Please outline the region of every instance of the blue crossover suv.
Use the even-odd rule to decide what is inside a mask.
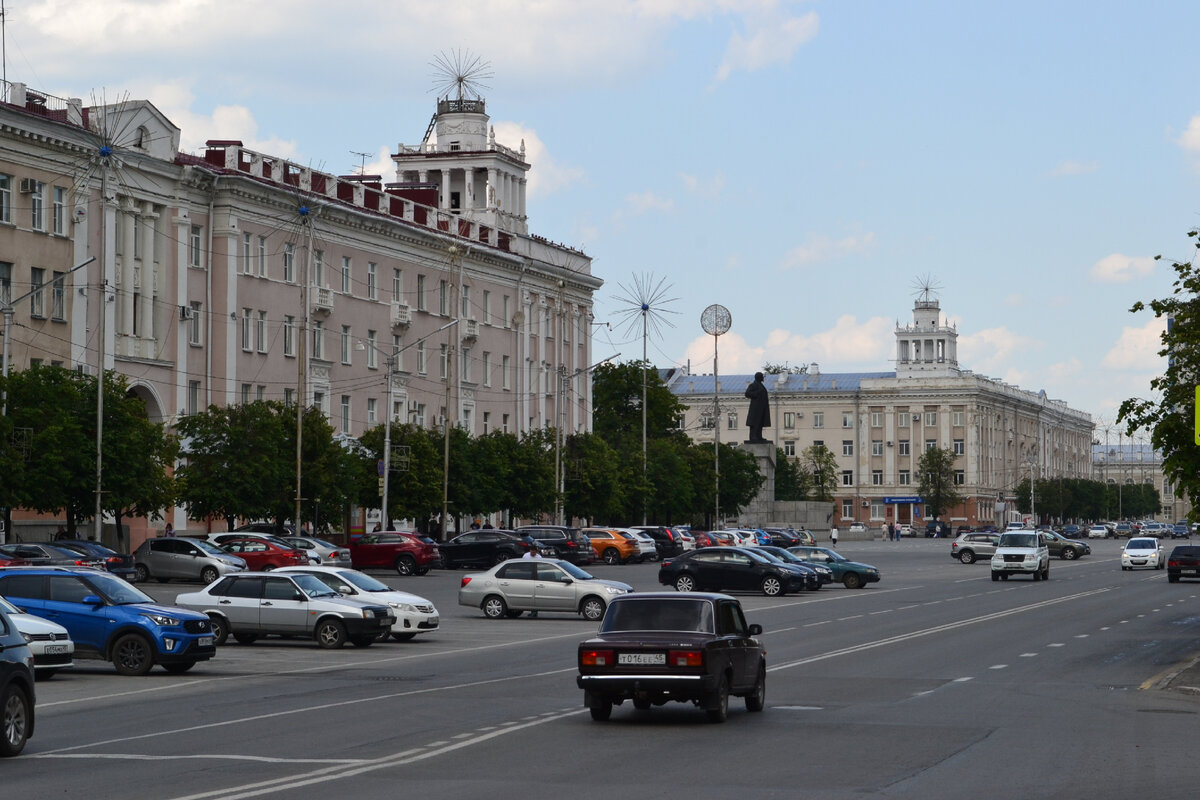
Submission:
[[[144,675],[157,663],[173,674],[185,672],[198,662],[212,658],[216,651],[210,620],[204,614],[160,604],[130,583],[102,571],[85,568],[51,567],[37,568],[18,567],[0,569],[0,594],[29,613],[55,622],[67,629],[75,643],[75,657],[109,660],[122,675]]]

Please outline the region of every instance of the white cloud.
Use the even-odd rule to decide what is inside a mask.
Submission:
[[[1124,326],[1116,343],[1102,358],[1101,365],[1109,369],[1143,371],[1163,362],[1158,353],[1162,346],[1161,337],[1165,329],[1165,320],[1161,318],[1153,318],[1140,328]]]
[[[721,337],[719,342],[720,372],[725,373],[757,371],[766,361],[796,365],[818,362],[825,371],[849,367],[883,371],[891,353],[888,343],[895,322],[884,318],[872,318],[860,323],[853,315],[842,315],[831,329],[808,335],[781,329],[771,330],[762,344],[752,344],[734,330]],[[713,342],[711,336],[702,336],[688,343],[685,357],[691,359],[694,371],[711,371]]]
[[[1011,366],[1020,356],[1042,348],[1042,342],[1033,338],[1019,335],[1003,326],[984,330],[968,335],[960,335],[958,341],[958,358],[960,366],[981,374],[1001,376],[1003,380],[1018,385],[1024,385],[1024,381],[1015,379],[1009,375],[1027,375]]]
[[[673,209],[675,203],[672,199],[659,196],[652,191],[648,190],[644,192],[626,195],[626,203],[635,215],[653,211],[668,212]]]
[[[498,121],[493,123],[496,133],[496,142],[518,151],[523,141],[525,148],[525,159],[532,166],[528,172],[527,199],[533,199],[550,195],[584,179],[584,172],[581,168],[559,163],[551,154],[536,132],[532,129],[515,122],[502,122]]]
[[[1024,295],[1020,293],[1010,293],[1005,296],[1002,301],[1006,306],[1013,307],[1019,307],[1025,305],[1026,299]]]
[[[1185,131],[1178,137],[1176,141],[1184,150],[1194,154],[1200,154],[1200,115],[1196,115],[1191,118]]]
[[[715,77],[716,82],[724,81],[735,71],[754,72],[769,65],[787,63],[799,47],[814,38],[818,32],[819,22],[817,12],[810,12],[802,16],[779,20],[773,15],[766,15],[762,20],[757,20],[755,28],[745,36],[738,32],[733,33],[728,43]]]
[[[726,184],[726,180],[722,172],[719,171],[709,179],[702,179],[696,176],[681,172],[679,176],[688,192],[706,199],[714,199],[719,197]]]
[[[1099,167],[1098,162],[1079,162],[1071,160],[1067,160],[1061,162],[1050,171],[1050,175],[1055,177],[1066,176],[1070,176],[1093,173],[1098,171]]]
[[[1103,258],[1094,265],[1089,274],[1093,280],[1104,283],[1123,283],[1152,274],[1154,270],[1154,259],[1150,257],[1133,257],[1115,253]]]
[[[804,267],[813,264],[825,262],[874,249],[875,243],[875,233],[869,232],[860,236],[848,236],[836,240],[820,234],[809,234],[805,242],[789,251],[783,259],[782,268],[787,269]]]
[[[296,140],[285,140],[272,136],[260,137],[258,124],[252,112],[243,105],[225,105],[214,108],[211,114],[200,114],[191,110],[194,100],[194,94],[189,86],[181,82],[155,84],[144,87],[131,87],[130,97],[146,97],[181,130],[181,150],[195,153],[203,150],[205,142],[210,139],[228,139],[241,140],[247,148],[288,159],[294,159],[299,151]]]

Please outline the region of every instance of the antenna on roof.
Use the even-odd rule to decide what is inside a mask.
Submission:
[[[490,63],[477,56],[473,56],[470,51],[457,50],[449,52],[441,52],[429,65],[434,68],[435,85],[430,91],[437,91],[439,98],[451,99],[451,93],[457,101],[482,99],[481,90],[492,88],[485,81],[494,76]]]
[[[355,151],[350,151],[351,154],[360,157],[360,165],[358,166],[356,175],[365,175],[365,160],[373,154],[365,152]]]

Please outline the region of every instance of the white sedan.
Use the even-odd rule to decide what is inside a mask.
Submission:
[[[28,645],[34,657],[35,677],[39,679],[48,678],[59,670],[73,666],[73,655],[75,647],[67,629],[58,624],[37,616],[29,614],[0,596],[0,607],[9,617]]]
[[[1136,568],[1164,569],[1166,565],[1165,551],[1160,541],[1153,537],[1137,537],[1129,539],[1121,553],[1121,570],[1130,570]]]
[[[306,567],[296,566],[277,569],[274,573],[302,573],[311,575],[343,596],[361,601],[388,605],[397,619],[391,629],[391,637],[398,641],[409,641],[418,634],[438,631],[440,621],[438,612],[431,601],[416,595],[393,589],[375,578],[353,569],[341,567],[311,565]]]
[[[1101,539],[1108,538],[1109,532],[1107,526],[1101,525],[1093,525],[1088,528],[1087,538],[1097,538]]]

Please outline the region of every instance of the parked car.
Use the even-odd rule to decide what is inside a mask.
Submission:
[[[654,539],[660,560],[669,557],[688,551],[688,545],[680,534],[672,528],[664,526],[634,526],[630,530],[642,531]]]
[[[590,540],[577,529],[563,526],[523,526],[515,531],[521,538],[528,537],[535,541],[543,553],[550,553],[552,557],[568,561],[576,565],[587,566],[595,560],[594,553]]]
[[[758,591],[767,596],[777,596],[805,589],[808,579],[805,571],[755,552],[756,548],[744,547],[722,547],[696,550],[662,561],[657,578],[660,584],[674,586],[679,593],[704,590],[717,591],[723,590]]]
[[[512,558],[518,558],[528,550],[528,546],[519,536],[503,531],[486,529],[467,532],[439,545],[442,568],[453,569],[461,566],[485,568]]]
[[[0,545],[0,552],[35,566],[91,567],[104,570],[105,565],[102,559],[91,556],[86,556],[69,549],[45,543],[15,543]]]
[[[376,568],[393,569],[401,576],[426,575],[430,569],[441,565],[441,556],[437,545],[424,541],[413,533],[394,531],[381,531],[363,535],[349,544],[353,568],[358,569]]]
[[[103,561],[105,569],[110,573],[131,581],[136,579],[136,573],[133,556],[129,554],[122,554],[96,542],[83,540],[56,540],[54,546],[73,551],[87,559]]]
[[[726,721],[730,695],[744,697],[747,711],[760,712],[765,706],[766,662],[764,649],[756,637],[762,634],[761,625],[747,624],[738,600],[721,594],[636,593],[614,598],[601,624],[598,635],[579,644],[577,685],[584,691],[584,702],[594,721],[609,720],[613,707],[629,699],[638,711],[671,702],[690,702],[704,709],[712,722]]]
[[[853,533],[864,533],[868,531],[868,526],[862,522],[853,522],[849,525],[848,532]]]
[[[780,528],[769,528],[765,530],[770,536],[770,545],[782,548],[799,545],[804,543],[802,538],[795,530]]]
[[[0,597],[0,610],[5,612],[16,626],[33,654],[33,663],[37,679],[49,678],[59,670],[73,667],[74,644],[65,628],[49,620],[33,615],[25,613],[23,609]]]
[[[992,581],[1007,580],[1011,574],[1029,574],[1034,581],[1049,580],[1049,553],[1044,534],[1031,530],[1019,531],[1007,531],[1001,535],[1000,540],[990,562],[991,568]]]
[[[772,557],[790,565],[799,567],[812,572],[812,580],[806,585],[806,589],[817,590],[834,580],[833,571],[826,565],[808,561],[803,559],[784,548],[769,545],[759,547],[756,552]]]
[[[1123,538],[1129,538],[1136,535],[1136,532],[1132,524],[1128,522],[1119,522],[1115,524],[1113,532],[1116,537]]]
[[[20,754],[35,730],[35,678],[33,654],[13,620],[0,607],[0,757],[12,757]]]
[[[998,533],[967,533],[960,536],[951,543],[950,556],[964,564],[972,564],[984,557],[990,559],[1000,538]]]
[[[397,641],[408,641],[421,633],[429,633],[438,630],[440,622],[438,611],[431,601],[413,594],[396,590],[366,574],[349,568],[329,566],[310,566],[303,567],[287,567],[276,570],[276,574],[289,574],[294,573],[310,575],[320,580],[342,596],[368,603],[387,604],[395,617],[389,636]]]
[[[1163,546],[1156,537],[1134,537],[1127,541],[1121,553],[1121,570],[1130,570],[1140,567],[1155,569],[1162,569],[1166,567],[1166,560]]]
[[[1107,525],[1100,524],[1095,524],[1088,527],[1086,535],[1088,539],[1105,539],[1110,537],[1111,533]]]
[[[284,536],[281,540],[291,546],[305,552],[313,563],[330,566],[351,567],[352,561],[349,548],[339,546],[322,539],[306,536]]]
[[[1184,545],[1176,545],[1167,560],[1167,568],[1168,582],[1174,583],[1183,578],[1193,579],[1200,578],[1200,546]]]
[[[132,584],[102,571],[85,568],[48,567],[41,568],[28,567],[0,573],[0,594],[29,613],[48,619],[66,628],[75,644],[75,657],[110,660],[120,675],[143,676],[157,664],[172,673],[183,673],[216,654],[213,633],[207,617],[176,606],[160,604]]]
[[[134,552],[135,569],[137,580],[143,582],[152,578],[164,583],[172,579],[198,581],[208,584],[227,574],[244,571],[248,568],[245,560],[227,552],[206,541],[184,537],[146,539]]]
[[[589,539],[592,546],[595,558],[609,564],[616,564],[640,561],[642,556],[636,543],[624,537],[615,529],[593,528],[586,528],[581,531],[583,535]]]
[[[12,566],[22,566],[29,565],[29,562],[25,560],[4,552],[0,552],[0,568]]]
[[[1082,538],[1084,533],[1084,530],[1081,526],[1073,524],[1068,524],[1063,526],[1061,531],[1058,532],[1065,538],[1074,540]]]
[[[289,545],[282,545],[264,538],[254,537],[247,537],[223,541],[219,546],[223,550],[244,560],[251,571],[269,571],[284,566],[299,566],[311,563],[306,553]]]
[[[900,524],[897,528],[898,536],[901,538],[911,538],[915,537],[915,533],[913,527],[909,524]]]
[[[691,535],[698,548],[715,546],[719,546],[716,539],[710,536],[708,532],[698,531],[691,531]]]
[[[481,609],[488,619],[517,618],[525,612],[559,611],[582,614],[588,621],[600,621],[613,598],[632,591],[632,587],[625,583],[599,579],[570,562],[562,559],[522,558],[507,561],[484,572],[469,574],[460,579],[459,605]]]
[[[246,573],[227,576],[199,591],[176,596],[176,604],[203,614],[211,620],[213,634],[218,645],[224,643],[231,634],[239,644],[250,644],[265,635],[309,636],[322,648],[340,648],[348,641],[359,647],[367,647],[390,630],[395,618],[387,604],[347,599],[311,574],[273,573]]]
[[[619,532],[622,536],[634,542],[638,548],[639,556],[641,561],[657,561],[659,558],[658,551],[654,539],[644,532],[627,529],[620,529]]]
[[[858,589],[881,580],[881,574],[875,566],[849,560],[832,548],[799,546],[788,550],[803,560],[825,565],[833,571],[833,580],[840,582],[848,589]]]
[[[1173,539],[1179,538],[1184,539],[1191,539],[1191,527],[1186,523],[1175,523],[1170,530],[1170,538]]]
[[[1050,531],[1043,532],[1050,555],[1065,560],[1073,560],[1091,553],[1090,545],[1084,542],[1073,541],[1057,533]]]

